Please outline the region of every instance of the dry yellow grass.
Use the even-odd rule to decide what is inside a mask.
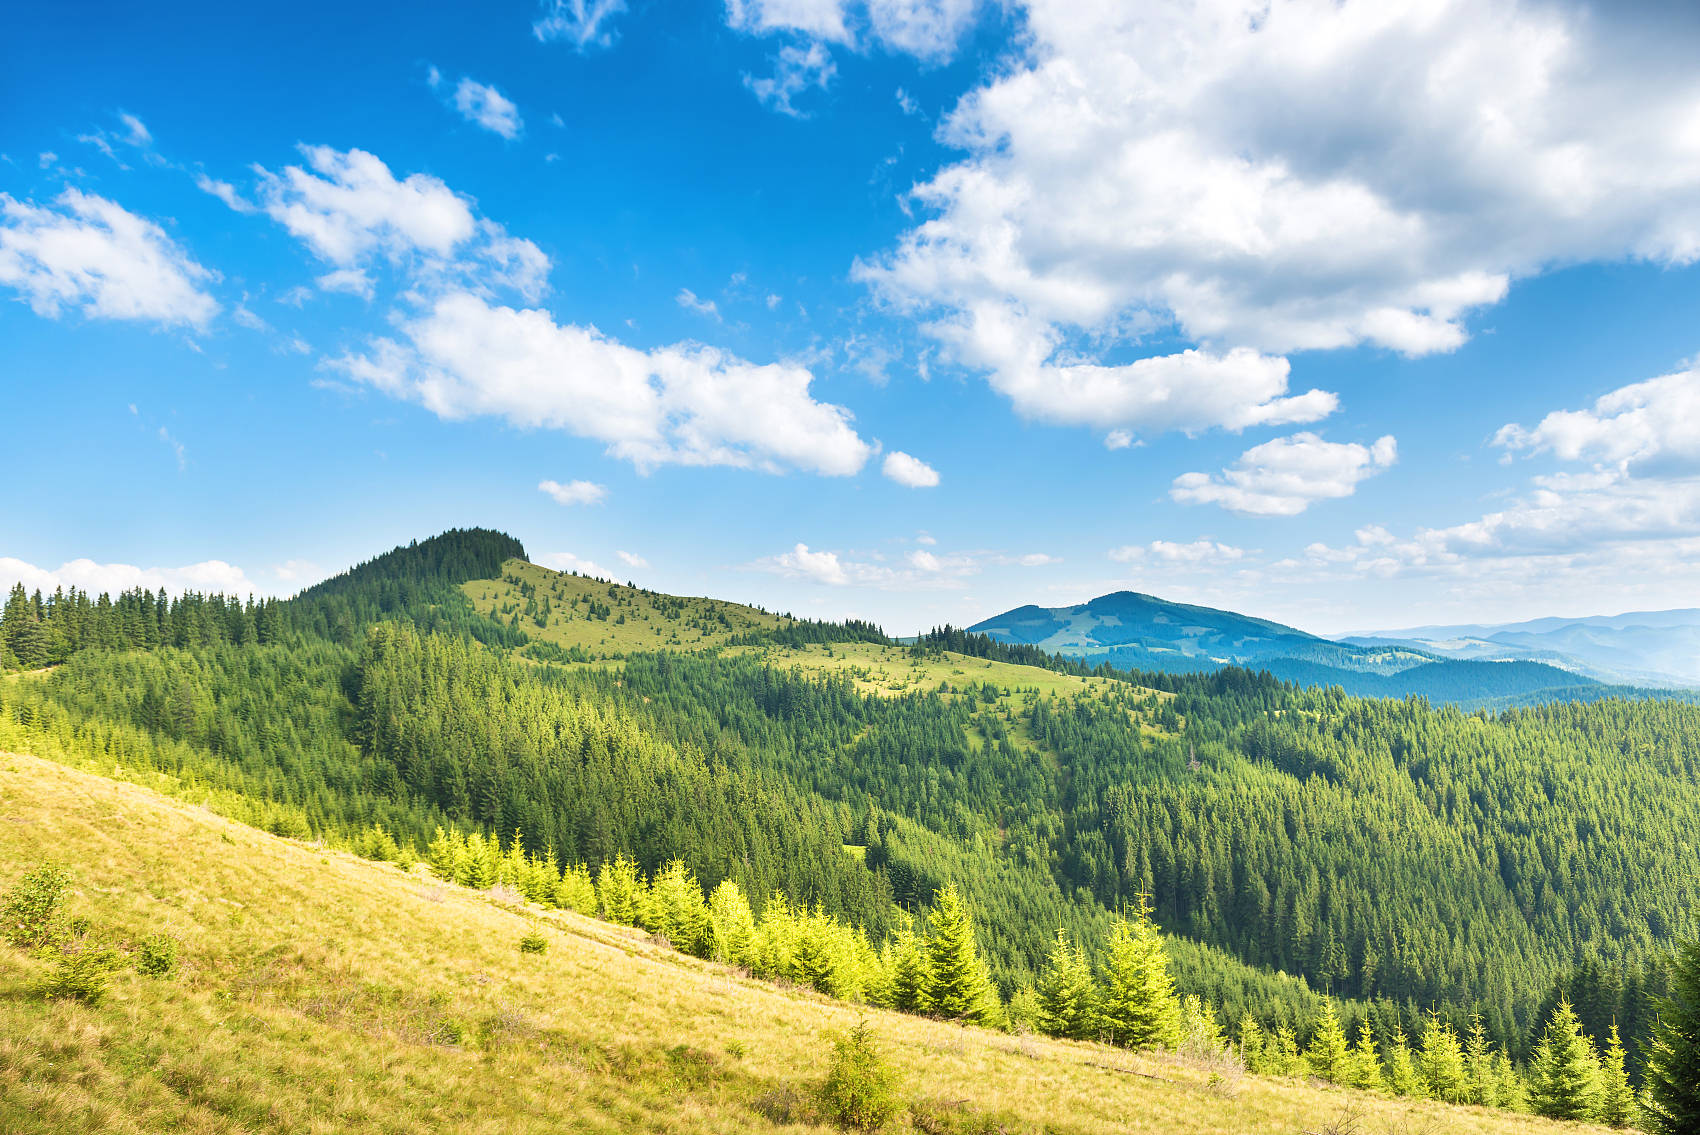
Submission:
[[[183,940],[182,974],[168,981],[121,973],[99,1006],[45,1000],[35,989],[48,963],[0,944],[0,1129],[9,1132],[329,1132],[742,1131],[771,1129],[825,1077],[824,1030],[851,1026],[864,1012],[802,991],[778,989],[654,944],[639,933],[571,915],[541,912],[352,857],[269,836],[141,788],[22,755],[0,755],[0,888],[49,856],[74,873],[69,914],[91,918],[95,933],[122,944],[163,928]],[[1173,1132],[1318,1132],[1348,1108],[1360,1110],[1362,1135],[1417,1131],[1517,1135],[1585,1129],[1500,1113],[1389,1100],[1256,1077],[1213,1087],[1207,1069],[1167,1057],[994,1033],[873,1010],[868,1015],[913,1110],[892,1125],[932,1131]],[[548,953],[521,956],[516,943],[534,922],[544,926]],[[791,1130],[818,1129],[807,1113]]]

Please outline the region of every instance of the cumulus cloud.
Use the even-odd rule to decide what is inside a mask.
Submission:
[[[1494,442],[1511,450],[1547,452],[1567,461],[1590,460],[1625,472],[1654,473],[1682,470],[1700,472],[1700,367],[1693,368],[1629,385],[1600,396],[1590,409],[1553,411],[1532,428],[1510,423],[1497,432]]]
[[[1184,543],[1157,539],[1145,545],[1127,545],[1111,549],[1108,555],[1111,560],[1121,563],[1154,563],[1198,567],[1237,563],[1243,560],[1246,554],[1243,548],[1207,539],[1200,539]]]
[[[56,569],[41,568],[20,559],[0,556],[0,591],[21,582],[28,591],[41,590],[45,595],[60,587],[80,589],[94,595],[105,593],[113,595],[138,588],[155,591],[162,588],[172,594],[188,590],[242,596],[264,592],[238,567],[221,560],[209,560],[181,567],[142,567],[121,563],[99,563],[86,558],[79,558],[62,564]]]
[[[727,465],[776,471],[795,469],[830,475],[852,475],[866,463],[873,450],[853,429],[847,409],[812,398],[810,371],[794,364],[754,364],[707,345],[686,343],[644,351],[621,344],[592,327],[558,323],[546,311],[494,305],[474,293],[456,292],[439,297],[418,314],[398,320],[403,340],[379,338],[365,354],[350,354],[328,365],[351,380],[419,404],[446,420],[495,415],[520,428],[556,429],[607,443],[609,453],[647,469],[660,464]]]
[[[1378,524],[1359,529],[1349,544],[1312,544],[1292,569],[1328,568],[1384,577],[1410,575],[1442,577],[1490,598],[1540,586],[1573,594],[1587,588],[1607,596],[1641,591],[1669,597],[1685,578],[1691,588],[1700,542],[1700,438],[1693,425],[1700,402],[1700,375],[1690,369],[1608,391],[1586,409],[1554,411],[1530,428],[1512,422],[1498,432],[1495,441],[1509,451],[1546,454],[1572,466],[1532,476],[1526,487],[1501,507],[1456,524],[1420,528],[1403,537]]]
[[[448,100],[453,109],[469,122],[509,140],[517,138],[523,130],[523,124],[517,106],[493,86],[462,76]],[[435,88],[440,87],[443,81],[439,71],[433,68],[430,74],[431,85]]]
[[[807,39],[865,50],[876,45],[892,52],[911,55],[930,62],[948,58],[975,17],[979,0],[726,0],[726,23],[732,29],[751,34],[791,34]]]
[[[1501,300],[1512,280],[1574,261],[1634,257],[1685,264],[1700,256],[1700,78],[1691,67],[1695,37],[1648,8],[1597,15],[1582,6],[1504,0],[1436,0],[1420,4],[1340,4],[1309,0],[1160,0],[1138,4],[1028,0],[1026,55],[964,98],[941,126],[940,139],[966,153],[915,190],[929,216],[856,273],[893,307],[920,316],[929,330],[1035,417],[1127,429],[1170,428],[1138,396],[1154,377],[1108,364],[1113,354],[1137,353],[1146,335],[1173,330],[1199,347],[1191,366],[1239,356],[1237,382],[1206,371],[1218,394],[1192,421],[1317,420],[1334,399],[1317,391],[1290,401],[1270,380],[1285,353],[1366,344],[1416,356],[1452,350],[1466,340],[1470,312]],[[1124,403],[1113,422],[1104,402]]]
[[[628,566],[637,569],[644,569],[650,566],[648,562],[643,556],[624,550],[620,550],[615,553],[620,560]]]
[[[792,550],[764,561],[758,561],[757,566],[786,575],[832,586],[843,586],[852,582],[852,576],[834,551],[813,551],[805,544],[799,541]],[[867,569],[868,565],[852,565],[860,570]]]
[[[925,488],[936,487],[940,480],[939,474],[930,465],[906,453],[893,451],[886,455],[882,465],[882,472],[888,478],[901,485],[912,488]]]
[[[458,287],[488,293],[494,289],[510,289],[531,300],[544,293],[550,260],[533,242],[510,236],[501,225],[476,215],[473,203],[436,177],[419,172],[398,179],[381,159],[359,148],[341,152],[326,146],[302,146],[305,166],[288,166],[279,174],[257,166],[259,206],[320,258],[338,269],[357,269],[382,261],[404,270],[414,289]]]
[[[536,562],[553,570],[565,572],[576,572],[581,575],[611,581],[615,578],[613,574],[591,560],[580,557],[570,552],[562,551],[541,555]]]
[[[220,308],[204,286],[218,277],[198,263],[156,223],[132,213],[109,199],[68,188],[48,207],[0,194],[0,283],[16,288],[37,314],[54,319],[68,306],[92,318],[139,320],[167,326],[205,327]]]
[[[544,480],[538,484],[538,489],[563,506],[600,504],[607,497],[607,490],[605,486],[585,480],[575,480],[565,484],[552,480]]]
[[[375,287],[374,282],[368,273],[358,268],[342,268],[316,277],[315,282],[321,290],[329,292],[343,292],[369,299],[373,297]]]
[[[877,552],[860,558],[830,550],[815,550],[800,542],[787,552],[754,561],[749,568],[834,587],[857,586],[892,591],[925,590],[948,590],[959,587],[989,566],[1034,568],[1060,563],[1060,559],[1045,553],[1009,554],[1004,552],[979,550],[947,553],[924,547],[907,551],[898,566],[889,565]]]
[[[542,42],[562,41],[581,52],[610,46],[614,39],[613,18],[627,10],[624,0],[543,0],[540,15],[533,25],[534,36]]]
[[[1244,452],[1235,464],[1216,477],[1198,472],[1184,474],[1174,479],[1170,497],[1184,503],[1214,503],[1234,512],[1257,516],[1294,516],[1318,501],[1351,496],[1360,481],[1394,464],[1397,444],[1390,434],[1369,445],[1327,442],[1313,433],[1306,432],[1260,444]]]

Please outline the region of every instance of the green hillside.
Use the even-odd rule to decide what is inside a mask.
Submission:
[[[1205,674],[1127,673],[948,630],[899,646],[868,626],[810,623],[707,600],[684,600],[548,572],[513,560],[517,544],[500,534],[467,530],[411,545],[285,603],[131,594],[103,603],[75,594],[7,606],[0,635],[32,646],[41,669],[0,683],[0,745],[127,778],[277,833],[425,854],[441,826],[600,871],[626,856],[648,875],[679,859],[706,890],[731,882],[761,915],[779,897],[861,935],[875,955],[898,944],[913,917],[925,928],[940,890],[956,886],[977,913],[999,1013],[1008,1018],[1048,973],[1059,927],[1096,957],[1114,937],[1117,915],[1150,896],[1180,986],[1236,1031],[1244,1019],[1306,1045],[1330,993],[1350,1035],[1362,1024],[1384,1053],[1438,1021],[1463,1036],[1479,1014],[1486,1045],[1525,1062],[1559,995],[1568,996],[1599,1046],[1616,1020],[1638,1075],[1671,946],[1700,908],[1693,833],[1700,830],[1700,709],[1670,702],[1611,699],[1490,714],[1296,688],[1234,667]]]

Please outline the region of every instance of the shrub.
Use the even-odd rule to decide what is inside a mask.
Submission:
[[[136,952],[134,964],[137,972],[145,976],[164,978],[172,975],[177,967],[178,941],[170,934],[158,933],[148,937],[141,942]]]
[[[846,1035],[833,1038],[834,1051],[830,1071],[821,1091],[822,1107],[827,1116],[843,1127],[876,1131],[900,1109],[894,1091],[894,1075],[874,1045],[872,1028],[864,1018]]]
[[[67,873],[57,866],[45,863],[25,874],[6,896],[0,908],[0,924],[8,941],[17,946],[28,948],[48,944],[57,938],[60,909],[69,880]]]
[[[113,948],[88,945],[65,950],[57,965],[45,982],[44,992],[49,998],[78,1000],[92,1005],[98,1003],[104,996],[108,978],[120,963],[120,956]]]
[[[519,949],[522,954],[542,954],[546,952],[548,945],[548,940],[537,927],[533,927],[519,941]]]

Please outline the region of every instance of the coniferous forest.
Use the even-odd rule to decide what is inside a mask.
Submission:
[[[1305,689],[1232,667],[1208,674],[1122,674],[945,628],[900,647],[872,626],[787,620],[698,651],[640,650],[596,657],[533,640],[518,615],[479,614],[459,585],[500,578],[524,548],[500,533],[469,529],[394,550],[284,602],[191,594],[10,594],[0,618],[0,663],[22,674],[0,683],[0,745],[140,780],[283,835],[317,837],[475,885],[508,882],[535,899],[650,927],[684,948],[872,1003],[1140,1045],[1222,1032],[1256,1069],[1560,1114],[1580,1097],[1597,1119],[1659,1074],[1661,1006],[1685,989],[1675,952],[1700,907],[1700,707],[1673,701],[1608,699],[1487,713]],[[796,665],[801,650],[870,643],[914,663],[951,659],[950,677],[894,695],[866,690],[849,673]],[[1071,694],[995,686],[974,669],[995,662],[1095,680]],[[623,611],[632,590],[609,585],[598,619]],[[1151,989],[1173,980],[1174,1010],[1152,1010]]]

